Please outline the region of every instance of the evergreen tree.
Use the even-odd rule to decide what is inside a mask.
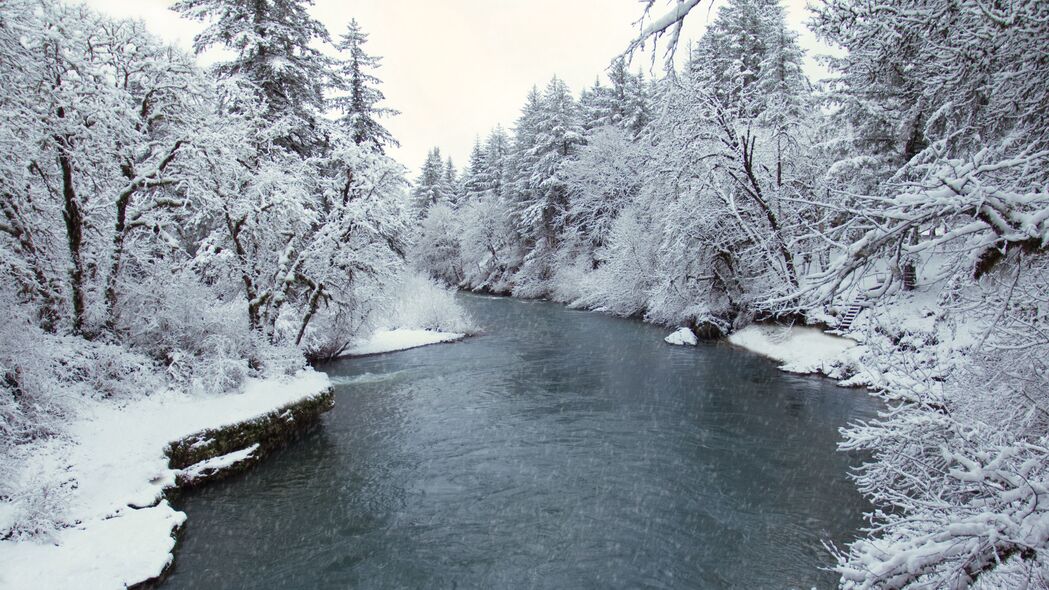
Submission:
[[[535,147],[543,114],[543,97],[537,87],[533,86],[526,98],[525,104],[515,125],[513,147],[509,173],[510,183],[509,190],[511,197],[514,223],[518,226],[522,226],[521,215],[523,209],[533,200],[537,187],[533,185],[533,171],[536,159]]]
[[[548,85],[539,104],[538,115],[531,144],[529,166],[529,185],[532,191],[523,202],[522,219],[533,239],[543,239],[551,248],[556,241],[561,218],[567,207],[567,191],[564,180],[563,165],[574,155],[577,148],[584,140],[584,131],[578,117],[578,107],[567,85],[555,76]]]
[[[500,198],[505,197],[510,183],[510,165],[511,141],[502,126],[496,126],[490,133],[485,143],[484,150],[484,159],[486,167],[486,172],[484,180],[488,194]]]
[[[457,206],[461,199],[462,189],[459,174],[450,155],[446,160],[444,165],[441,183],[442,197],[446,201],[453,207]]]
[[[324,107],[323,92],[330,78],[330,62],[312,46],[317,41],[329,41],[329,35],[323,25],[308,14],[306,7],[313,4],[313,0],[178,0],[172,8],[191,19],[211,22],[194,40],[194,49],[198,54],[217,45],[232,50],[233,58],[215,65],[214,70],[222,79],[241,75],[256,86],[265,102],[266,118],[276,132],[278,145],[303,155],[313,152],[323,142],[318,126],[318,119]]]
[[[614,126],[629,132],[634,137],[640,134],[651,119],[649,100],[645,82],[640,75],[631,74],[624,59],[618,58],[613,62],[608,71],[611,87],[604,86],[597,80],[593,87],[581,93],[579,105],[580,115],[584,128],[588,131],[603,126]]]
[[[484,194],[489,185],[489,171],[486,159],[486,153],[478,136],[475,140],[474,146],[471,151],[469,165],[463,176],[462,182],[464,199],[468,201],[475,199]]]
[[[422,217],[430,207],[446,199],[446,194],[444,190],[444,182],[445,168],[439,148],[435,147],[428,153],[419,176],[416,181],[412,194],[414,207],[418,216]]]
[[[337,89],[344,93],[330,100],[330,104],[342,114],[339,121],[357,145],[367,145],[382,153],[386,146],[398,146],[397,142],[386,128],[379,122],[378,118],[399,114],[396,110],[379,106],[385,98],[379,87],[382,81],[371,72],[380,67],[381,58],[367,54],[364,49],[368,36],[361,28],[357,21],[353,19],[335,47],[347,57],[337,62]]]
[[[606,125],[609,118],[606,108],[610,101],[607,95],[611,92],[609,88],[604,86],[598,78],[591,87],[583,90],[580,95],[579,106],[580,117],[584,128],[588,134],[594,129]]]

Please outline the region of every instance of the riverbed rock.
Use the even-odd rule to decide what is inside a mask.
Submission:
[[[691,329],[687,327],[682,327],[663,339],[668,343],[674,345],[679,345],[696,346],[698,343],[698,339]]]

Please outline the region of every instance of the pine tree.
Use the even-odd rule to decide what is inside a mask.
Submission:
[[[487,193],[492,196],[502,198],[506,197],[510,181],[510,164],[511,142],[509,137],[501,126],[496,126],[490,133],[485,143],[484,150],[484,157],[486,168],[486,174],[484,179]]]
[[[323,92],[330,78],[330,61],[313,47],[315,41],[329,41],[328,32],[321,23],[311,17],[306,8],[313,0],[178,0],[172,8],[192,20],[211,21],[204,31],[194,38],[194,50],[199,53],[216,46],[228,48],[234,55],[230,60],[218,63],[213,69],[222,78],[242,76],[257,87],[266,105],[266,118],[277,132],[277,144],[303,155],[314,152],[322,142],[318,128],[318,119],[324,107]]]
[[[449,203],[452,207],[457,207],[461,199],[462,189],[460,176],[450,156],[445,160],[441,182],[441,190],[443,200]]]
[[[610,102],[608,95],[611,91],[597,79],[591,87],[583,90],[580,95],[579,106],[580,117],[584,128],[588,133],[597,128],[607,124],[609,117],[607,106]]]
[[[413,190],[413,205],[419,217],[424,216],[427,210],[434,205],[446,199],[444,188],[444,182],[445,168],[439,148],[434,147],[428,154]]]
[[[464,173],[462,181],[463,187],[463,196],[466,201],[474,200],[484,194],[489,185],[489,171],[486,159],[486,153],[478,136],[475,140],[474,146],[471,151],[469,165]]]
[[[605,87],[597,80],[593,87],[582,92],[579,103],[580,115],[585,129],[589,131],[602,126],[614,126],[627,131],[634,137],[638,136],[651,119],[649,100],[645,83],[640,75],[631,74],[623,58],[616,58],[607,72],[612,87]]]
[[[537,87],[533,86],[529,93],[515,126],[513,146],[509,172],[510,184],[508,190],[511,196],[514,222],[519,226],[524,226],[521,216],[523,210],[533,199],[538,187],[533,184],[533,172],[536,160],[535,147],[543,114],[543,97]]]
[[[725,110],[740,118],[754,118],[768,107],[767,91],[779,90],[797,91],[800,84],[801,54],[794,35],[786,28],[784,11],[777,0],[732,0],[719,10],[715,21],[707,30],[694,50],[688,68],[691,77],[703,89],[713,95]]]
[[[396,110],[378,105],[386,98],[378,87],[382,81],[371,72],[380,67],[381,58],[367,54],[364,49],[368,36],[361,28],[357,21],[353,19],[335,47],[347,57],[338,61],[336,70],[337,82],[336,88],[344,94],[331,99],[330,104],[342,114],[339,123],[348,131],[356,145],[368,145],[382,154],[386,146],[398,146],[397,142],[386,128],[379,122],[378,118],[399,114]]]
[[[551,246],[555,240],[562,214],[567,209],[567,196],[562,167],[575,153],[576,149],[583,142],[584,132],[578,116],[578,108],[568,86],[559,78],[553,77],[543,94],[532,149],[531,174],[530,185],[534,190],[524,209],[524,219],[534,234],[545,238]]]

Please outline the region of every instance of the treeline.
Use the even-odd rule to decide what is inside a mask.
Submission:
[[[366,36],[355,21],[336,39],[306,12],[304,1],[280,0],[251,4],[230,0],[180,0],[173,9],[208,26],[194,41],[197,52],[222,47],[230,58],[204,72],[191,57],[156,40],[140,22],[108,19],[83,6],[50,0],[9,0],[0,6],[0,144],[0,301],[5,319],[0,335],[0,451],[55,431],[78,399],[141,394],[166,386],[217,393],[234,389],[245,377],[278,374],[303,367],[304,354],[321,358],[341,351],[388,301],[386,293],[401,275],[409,220],[402,168],[383,153],[394,140],[378,120],[387,112],[375,73],[379,60],[365,52]],[[334,59],[316,50],[322,44],[333,45]]]
[[[466,171],[457,176],[450,161],[442,163],[438,148],[431,152],[413,189],[414,205],[422,220],[418,262],[435,275],[452,284],[527,297],[545,297],[667,324],[691,324],[714,333],[726,333],[737,319],[788,310],[791,304],[768,301],[798,289],[803,253],[817,250],[799,220],[816,214],[787,200],[808,192],[816,175],[819,109],[810,84],[801,71],[802,53],[776,2],[734,4],[724,10],[693,52],[686,72],[649,82],[618,58],[608,70],[609,84],[596,83],[576,100],[563,81],[556,78],[530,93],[511,136],[498,127],[474,147]]]
[[[413,259],[434,276],[464,288],[539,297],[719,335],[761,317],[802,318],[838,327],[845,306],[858,301],[872,306],[852,334],[866,343],[862,370],[893,407],[882,419],[847,430],[845,448],[871,451],[874,457],[856,477],[860,488],[877,504],[868,536],[835,553],[844,588],[952,587],[1049,587],[1049,434],[1049,289],[1049,4],[1042,2],[949,2],[825,0],[814,7],[810,28],[845,54],[827,61],[837,75],[816,87],[802,74],[802,52],[777,0],[729,0],[696,44],[684,69],[646,83],[617,61],[609,70],[610,86],[594,86],[576,99],[559,79],[530,94],[511,134],[497,128],[476,149],[461,176],[432,152],[413,191],[421,233]],[[674,37],[674,27],[687,12],[680,4],[641,35]]]

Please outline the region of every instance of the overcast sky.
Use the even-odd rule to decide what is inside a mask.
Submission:
[[[368,49],[385,60],[379,73],[388,105],[402,114],[385,122],[402,146],[391,153],[411,170],[413,178],[430,147],[437,145],[463,169],[477,133],[483,136],[498,123],[510,129],[532,84],[543,86],[556,73],[577,92],[593,82],[634,35],[642,4],[635,0],[317,0],[310,13],[327,26],[333,37],[341,33],[351,18],[356,18],[370,36]],[[86,0],[87,4],[113,16],[142,18],[157,36],[190,50],[193,36],[202,29],[202,24],[185,20],[167,9],[172,0]],[[802,25],[808,17],[804,0],[787,0],[788,19],[809,51],[809,75],[818,75],[819,70],[812,62],[812,54],[826,51]],[[702,5],[689,16],[687,36],[697,38],[716,12]],[[647,72],[650,59],[637,59]],[[713,0],[714,7],[724,0]]]

